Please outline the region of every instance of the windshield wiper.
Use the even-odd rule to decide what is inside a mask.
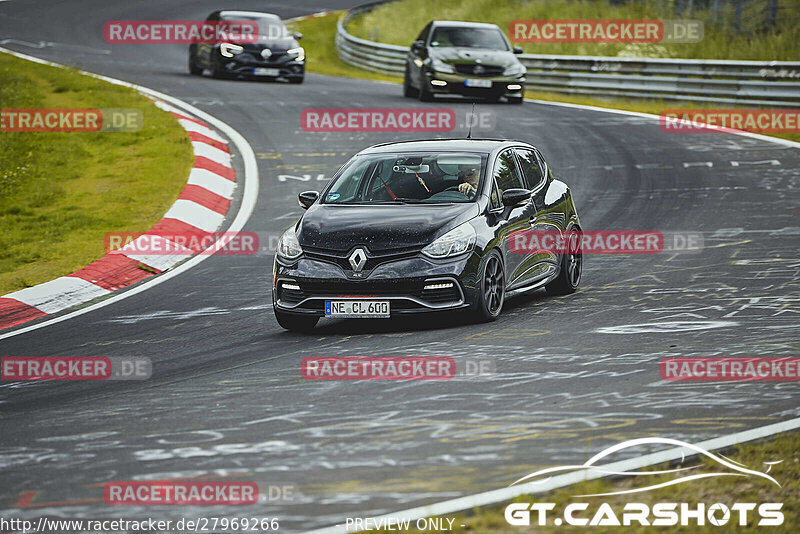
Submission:
[[[392,200],[395,202],[397,202],[413,204],[428,203],[426,200],[421,199],[417,199],[402,197],[397,197]]]

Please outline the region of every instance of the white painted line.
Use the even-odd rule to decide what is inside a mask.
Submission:
[[[375,517],[376,520],[393,518],[414,521],[420,518],[450,514],[482,506],[487,506],[509,501],[522,495],[543,493],[584,481],[604,477],[601,473],[594,471],[578,471],[556,476],[544,481],[537,481],[503,488]],[[707,451],[724,448],[800,428],[800,417],[790,420],[761,427],[704,441],[695,445]],[[676,460],[696,454],[683,446],[603,465],[603,469],[609,471],[629,471]],[[306,534],[337,534],[351,532],[345,529],[344,524],[310,531]],[[356,516],[350,512],[351,518]]]
[[[36,308],[45,313],[52,314],[72,306],[110,293],[110,291],[80,278],[68,276],[64,276],[46,282],[5,295],[4,298],[11,298],[28,305]]]
[[[110,252],[110,254],[120,254],[153,268],[163,271],[173,267],[193,254],[191,250],[176,243],[166,238],[160,238],[160,242],[162,243],[165,250],[175,250],[175,254],[154,254],[138,253],[135,251],[144,250],[148,250],[150,241],[148,234],[144,234],[120,249]]]
[[[183,261],[188,257],[193,255],[193,253],[189,254],[162,254],[158,255],[148,254],[124,254],[128,257],[154,269],[161,271],[166,271]]]
[[[207,232],[213,232],[223,223],[225,216],[193,201],[182,199],[178,199],[163,216],[162,219],[171,218],[184,222]]]
[[[168,112],[175,113],[182,115],[185,115],[185,112],[160,100],[154,99],[153,101],[156,106],[161,109]]]
[[[236,182],[234,182],[205,169],[194,168],[190,173],[187,185],[196,185],[204,188],[214,193],[227,199],[232,199],[234,190],[236,186]]]
[[[242,158],[244,186],[241,205],[227,232],[238,232],[243,228],[254,211],[258,195],[259,181],[257,162],[252,148],[243,136],[230,126],[213,116],[189,104],[161,92],[138,85],[80,70],[84,74],[119,85],[133,88],[144,94],[164,100],[209,124],[227,136],[235,146]],[[194,256],[171,271],[148,279],[144,282],[132,288],[115,292],[108,298],[100,302],[66,314],[9,332],[0,334],[0,340],[42,328],[91,312],[146,291],[183,273],[205,260],[215,256],[208,254],[201,254]],[[63,68],[65,66],[6,49],[0,47],[0,51],[34,62]]]
[[[200,156],[205,157],[215,162],[227,167],[231,167],[231,154],[214,147],[207,143],[199,142],[192,142],[192,145],[195,156]]]
[[[213,130],[189,120],[182,119],[178,119],[178,121],[183,128],[189,132],[195,132],[206,136],[220,142],[224,143],[225,141],[215,132]]]

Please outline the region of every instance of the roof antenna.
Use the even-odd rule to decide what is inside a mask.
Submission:
[[[474,113],[475,103],[473,100],[472,105],[472,110],[469,116],[468,117],[469,125],[467,139],[471,139],[471,131],[475,116]]]

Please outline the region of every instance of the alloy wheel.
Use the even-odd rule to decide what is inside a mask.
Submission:
[[[484,299],[489,313],[494,316],[499,313],[503,303],[505,287],[504,275],[501,262],[496,256],[492,256],[488,260],[485,271],[484,280]]]

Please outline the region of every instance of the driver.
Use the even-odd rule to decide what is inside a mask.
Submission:
[[[458,164],[459,171],[458,176],[462,183],[458,185],[459,192],[471,198],[476,194],[479,180],[478,166],[471,164]]]

